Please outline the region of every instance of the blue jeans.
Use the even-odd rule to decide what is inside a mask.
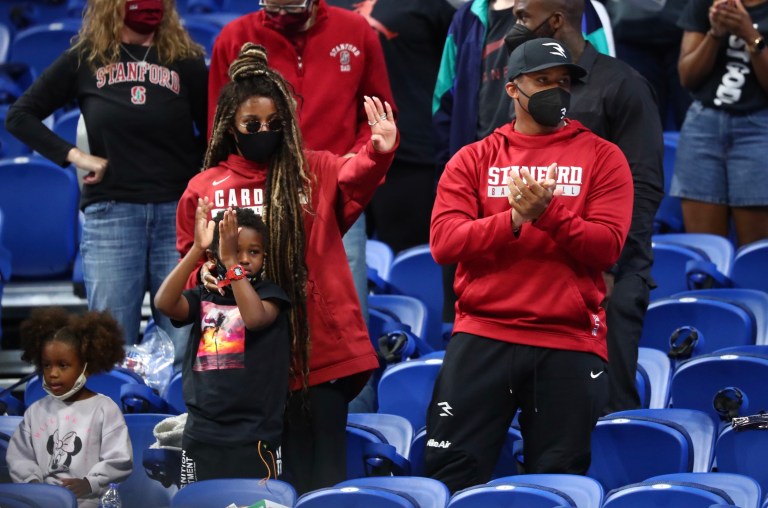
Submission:
[[[125,343],[129,345],[137,342],[140,326],[142,302],[146,291],[150,290],[150,303],[163,281],[178,262],[179,256],[176,250],[176,202],[139,204],[107,201],[87,205],[84,212],[83,236],[81,242],[84,274],[89,310],[109,310],[124,330]],[[176,359],[182,358],[190,327],[178,329],[173,326],[168,318],[154,309],[152,304],[153,320],[173,339]]]
[[[365,214],[362,214],[343,237],[344,246],[357,294],[360,302],[362,314],[367,325],[368,319],[368,311],[367,298],[368,292],[367,277],[366,254],[366,243],[367,239]]]

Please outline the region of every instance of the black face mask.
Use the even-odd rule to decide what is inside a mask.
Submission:
[[[262,131],[250,134],[245,134],[234,128],[235,137],[237,145],[243,157],[251,161],[259,163],[267,163],[279,148],[282,138],[282,131]]]
[[[510,54],[519,46],[526,42],[541,37],[536,34],[549,20],[554,14],[553,14],[548,17],[537,27],[533,30],[528,29],[526,26],[520,23],[516,23],[505,37],[504,40],[504,44],[509,54]],[[544,36],[552,39],[556,31],[553,31],[551,35]]]
[[[556,127],[563,119],[566,115],[570,104],[570,93],[559,87],[550,88],[533,94],[530,96],[524,93],[518,85],[519,92],[529,99],[527,111],[536,122],[541,125],[551,127]]]

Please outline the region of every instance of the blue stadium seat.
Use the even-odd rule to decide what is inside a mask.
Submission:
[[[656,299],[691,289],[703,289],[711,287],[726,287],[729,282],[727,276],[730,272],[733,256],[733,246],[730,241],[717,235],[685,233],[677,234],[659,234],[652,237],[654,260],[652,275],[659,286],[651,292],[651,299]]]
[[[711,299],[729,302],[742,307],[750,316],[754,320],[755,334],[755,344],[760,345],[768,344],[768,293],[760,290],[744,288],[715,288],[717,289],[693,290],[680,293],[673,296],[680,297],[686,296],[690,297]]]
[[[16,34],[11,43],[9,61],[27,64],[33,71],[35,77],[39,76],[51,63],[65,52],[70,46],[72,38],[78,33],[81,24],[80,20],[65,19],[60,21],[42,25],[36,25],[21,31]]]
[[[8,132],[5,128],[5,121],[9,107],[9,104],[0,104],[0,158],[9,159],[16,157],[27,156],[31,154],[31,149]],[[11,102],[16,99],[21,92],[17,85],[8,78],[0,74],[0,93],[7,101]]]
[[[132,446],[134,466],[131,474],[119,487],[120,495],[124,506],[150,506],[154,508],[162,508],[170,506],[171,500],[177,490],[175,486],[167,488],[149,478],[141,464],[144,451],[150,447],[155,441],[153,432],[155,425],[169,416],[164,414],[126,414],[125,418]]]
[[[768,272],[765,268],[768,264],[768,240],[762,240],[741,247],[737,252],[734,259],[732,268],[730,273],[730,277],[736,287],[749,288],[768,292]]]
[[[731,426],[727,426],[721,432],[717,440],[715,448],[715,458],[718,472],[731,473],[749,476],[757,481],[764,492],[768,492],[768,469],[764,461],[768,455],[768,432],[763,429],[749,429],[737,431]]]
[[[186,7],[186,11],[191,14],[201,14],[217,12],[221,11],[222,4],[221,0],[187,0]]]
[[[185,28],[193,40],[204,47],[207,60],[211,57],[213,47],[215,39],[222,28],[214,23],[204,19],[193,17],[185,17],[182,21]]]
[[[592,435],[592,462],[587,475],[599,481],[607,491],[625,485],[642,481],[653,475],[681,472],[704,472],[709,470],[712,460],[716,431],[715,423],[704,412],[684,409],[642,409],[616,412],[600,419]]]
[[[434,358],[418,359],[393,365],[385,370],[379,383],[378,390],[379,413],[399,415],[409,420],[414,429],[420,429],[425,426],[427,409],[431,400],[434,384],[442,363],[442,359]]]
[[[420,338],[425,337],[427,330],[428,311],[424,303],[420,300],[416,298],[404,295],[374,295],[368,296],[368,306],[379,311],[389,315],[398,322],[407,325],[412,333]]]
[[[602,505],[604,494],[603,489],[599,482],[586,476],[563,474],[528,474],[526,475],[515,475],[493,480],[487,485],[498,485],[513,484],[537,486],[552,489],[556,489],[566,494],[573,501],[576,508],[596,508]]]
[[[421,245],[399,252],[394,258],[390,272],[389,281],[395,292],[419,298],[426,304],[428,311],[428,323],[426,340],[433,348],[439,350],[444,349],[442,316],[443,298],[442,269],[433,259],[428,245]]]
[[[396,415],[373,413],[353,413],[348,415],[346,435],[347,471],[347,478],[351,479],[369,476],[378,476],[394,474],[400,476],[410,474],[410,464],[407,458],[409,454],[414,432],[410,422],[404,418]]]
[[[392,250],[385,242],[369,239],[366,242],[366,263],[368,270],[368,274],[369,284],[373,286],[375,291],[384,291],[387,279],[388,280],[394,258],[394,254]]]
[[[165,390],[164,397],[169,407],[169,412],[176,414],[181,414],[187,411],[183,395],[182,373],[178,370],[171,378],[168,385]]]
[[[72,109],[62,114],[62,115],[55,119],[54,123],[53,130],[57,135],[74,145],[76,145],[77,139],[77,128],[80,117],[80,109]]]
[[[325,488],[306,493],[299,498],[295,508],[357,508],[361,507],[370,508],[419,508],[419,504],[409,493],[376,487],[367,487],[348,486],[344,487],[337,487]]]
[[[22,420],[22,416],[1,415],[0,418],[0,483],[6,483],[11,481],[6,457],[8,445],[11,438]]]
[[[52,280],[71,279],[74,265],[79,252],[79,191],[75,174],[72,169],[63,169],[41,157],[23,157],[0,161],[0,207],[4,215],[4,244],[12,255],[13,280],[34,279]]]
[[[290,484],[279,480],[243,479],[215,479],[196,482],[189,485],[178,491],[174,496],[171,502],[171,508],[207,508],[225,506],[230,503],[249,506],[262,499],[292,507],[296,501],[296,492]]]
[[[223,0],[222,11],[240,14],[246,14],[257,11],[261,8],[256,1],[250,0]]]
[[[524,483],[517,483],[505,482],[504,484],[484,485],[467,488],[454,494],[448,504],[448,508],[505,508],[519,506],[529,508],[548,508],[577,507],[576,503],[568,494],[557,488],[547,487]]]
[[[4,216],[0,208],[0,300],[2,300],[3,289],[5,284],[10,280],[12,273],[11,253],[4,245]],[[2,330],[0,327],[0,342],[2,338]]]
[[[6,25],[0,21],[0,64],[4,64],[8,59],[8,57],[11,39],[11,32],[10,28]]]
[[[4,508],[48,508],[52,507],[61,508],[77,508],[78,505],[76,496],[69,490],[63,487],[59,486],[41,483],[6,483],[0,485],[0,505]]]
[[[654,234],[677,233],[682,233],[684,230],[684,225],[680,199],[669,195],[669,191],[674,170],[677,145],[679,137],[679,132],[664,132],[664,157],[663,161],[664,179],[664,195],[654,218]]]
[[[644,388],[646,405],[643,407],[653,409],[659,409],[667,407],[672,373],[672,366],[670,361],[664,353],[655,349],[650,348],[640,347],[638,350],[638,372],[642,369],[643,381],[649,383]]]
[[[743,347],[741,352],[733,351],[723,351],[697,357],[680,364],[673,375],[671,387],[671,402],[674,407],[696,409],[707,413],[714,422],[727,421],[734,416],[746,416],[764,410],[768,410],[768,392],[765,388],[765,379],[768,379],[768,355],[764,354],[764,349],[756,345],[754,353],[746,352],[749,348]],[[714,408],[716,404],[721,406],[721,412]]]
[[[438,481],[430,478],[411,476],[401,476],[397,477],[374,477],[354,479],[343,482],[335,486],[336,488],[355,487],[368,487],[385,489],[390,491],[407,493],[416,500],[420,508],[445,508],[450,497],[450,493],[445,485]]]
[[[680,361],[730,346],[755,344],[757,335],[756,318],[748,306],[736,301],[712,296],[715,290],[709,290],[709,296],[687,292],[680,293],[654,301],[649,305],[639,343],[641,347],[653,348],[669,354],[671,358]]]

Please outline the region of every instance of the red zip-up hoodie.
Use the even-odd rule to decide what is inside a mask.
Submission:
[[[294,87],[300,127],[307,148],[315,150],[327,150],[339,155],[357,151],[371,138],[362,96],[376,96],[390,104],[396,112],[383,53],[377,34],[360,14],[327,5],[325,0],[320,0],[315,23],[309,30],[288,37],[283,33],[270,27],[264,10],[242,16],[226,25],[217,37],[212,54],[209,75],[209,134],[221,88],[229,81],[227,73],[230,64],[237,56],[243,44],[249,42],[263,45],[267,50],[269,66],[277,70]]]
[[[577,121],[568,120],[565,127],[553,133],[542,135],[525,135],[514,131],[514,123],[503,126],[484,139],[463,148],[449,161],[439,183],[431,223],[431,251],[438,264],[458,264],[454,286],[458,298],[454,332],[464,332],[507,342],[557,349],[592,352],[607,360],[605,313],[600,305],[606,293],[602,275],[618,258],[629,229],[633,202],[633,189],[631,175],[626,159],[618,147],[594,134]],[[558,188],[563,189],[563,195],[554,197],[542,215],[533,223],[525,223],[517,236],[513,233],[507,185],[509,174],[526,167],[538,181],[545,178],[547,167],[553,163],[558,165]]]
[[[311,341],[309,385],[315,385],[355,374],[361,374],[357,380],[361,389],[371,370],[377,368],[379,364],[367,332],[342,242],[342,236],[360,215],[384,177],[394,157],[394,151],[383,153],[376,152],[369,141],[356,156],[349,158],[338,157],[328,152],[306,151],[312,182],[312,213],[305,214],[306,261],[308,270],[307,308]],[[213,204],[212,216],[230,206],[249,207],[261,215],[264,203],[268,201],[265,195],[267,165],[249,161],[233,153],[219,165],[198,174],[190,180],[177,208],[177,248],[183,256],[190,248],[194,239],[194,219],[198,198],[208,197]],[[301,389],[302,379],[291,379],[291,389]],[[197,284],[196,272],[190,279],[189,286]]]

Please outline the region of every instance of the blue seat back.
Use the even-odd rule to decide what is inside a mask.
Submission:
[[[679,133],[664,132],[664,156],[663,160],[664,180],[664,195],[658,209],[654,219],[654,234],[683,232],[684,228],[680,199],[669,195],[669,191],[675,163],[677,144]]]
[[[31,155],[31,149],[5,129],[5,122],[9,107],[9,104],[1,104],[0,109],[0,157],[7,159],[18,157]],[[18,95],[23,92],[15,82],[13,82],[9,76],[0,73],[0,87],[2,87],[2,91],[0,91],[7,101],[14,100]]]
[[[768,240],[763,240],[744,246],[739,249],[735,256],[732,268],[730,273],[730,277],[736,287],[756,289],[764,292],[768,292],[768,272],[765,268],[768,264]]]
[[[565,493],[574,501],[577,508],[587,508],[600,507],[603,501],[604,491],[600,483],[590,477],[566,474],[529,474],[509,476],[493,480],[487,485],[522,484],[528,484],[556,489]]]
[[[715,455],[718,471],[728,473],[732,473],[749,476],[757,481],[764,492],[768,492],[768,469],[765,464],[765,460],[768,455],[768,431],[755,429],[736,431],[728,425],[720,434],[716,444]]]
[[[432,358],[414,360],[393,365],[385,370],[379,383],[378,390],[379,412],[382,413],[399,415],[408,419],[414,429],[420,429],[426,425],[426,412],[431,399],[435,381],[442,365],[442,359]]]
[[[695,409],[705,412],[717,423],[722,419],[713,406],[714,398],[721,390],[735,388],[744,395],[737,411],[739,416],[746,416],[764,410],[768,410],[768,392],[765,388],[765,379],[768,379],[768,355],[732,352],[709,354],[694,358],[679,365],[674,373],[671,386],[671,402],[674,407]]]
[[[347,479],[361,478],[367,476],[388,475],[393,473],[399,475],[410,474],[410,467],[408,460],[413,433],[413,429],[406,419],[395,415],[362,413],[353,413],[348,416],[346,435],[347,471]]]
[[[0,485],[0,505],[4,508],[78,508],[77,499],[73,493],[64,487],[42,483],[5,483]]]
[[[30,66],[36,76],[38,76],[70,47],[72,38],[77,34],[81,24],[80,20],[71,20],[67,19],[48,24],[36,25],[21,31],[16,34],[11,44],[9,59],[14,62],[23,62]]]
[[[427,333],[428,313],[426,306],[422,301],[416,298],[404,295],[374,295],[368,296],[368,307],[389,315],[398,322],[409,326],[411,332],[418,337],[424,339]]]
[[[120,407],[122,407],[121,394],[121,387],[125,384],[143,384],[143,379],[133,372],[116,366],[112,371],[88,377],[86,386],[93,391],[110,397]],[[38,375],[29,380],[25,389],[24,402],[27,407],[47,395],[42,387],[42,380]]]
[[[8,57],[11,39],[11,32],[8,26],[0,22],[0,64],[6,63]]]
[[[742,508],[758,508],[762,495],[762,490],[759,484],[749,476],[724,472],[697,472],[693,473],[681,473],[664,475],[648,478],[647,482],[676,482],[702,486],[717,491],[722,491],[733,501],[733,505]]]
[[[203,46],[207,58],[211,57],[214,42],[222,28],[214,23],[198,17],[190,18],[184,17],[183,24],[193,41]]]
[[[226,12],[238,13],[239,14],[246,14],[257,11],[260,7],[258,3],[251,0],[223,0],[223,5],[222,10]]]
[[[741,307],[748,313],[753,320],[755,331],[755,343],[758,345],[764,345],[768,344],[768,295],[765,291],[746,288],[717,288],[715,289],[705,289],[688,291],[674,295],[676,297],[694,297],[700,299],[711,299],[721,301],[728,302]]]
[[[667,407],[669,396],[672,372],[672,366],[670,361],[666,354],[656,349],[641,347],[638,348],[638,372],[642,368],[643,381],[648,383],[644,388],[650,392],[646,394],[647,406],[643,407],[654,409],[659,409]]]
[[[443,297],[442,269],[433,259],[428,245],[421,245],[399,252],[394,258],[391,269],[389,279],[390,284],[400,293],[418,298],[426,304],[428,311],[428,320],[426,340],[434,349],[445,349],[442,337],[442,319]]]
[[[391,268],[394,258],[394,254],[391,248],[385,242],[369,239],[366,242],[366,265],[370,268],[376,271],[379,277],[386,281],[388,280]]]
[[[181,414],[186,412],[187,410],[184,399],[183,392],[182,372],[178,370],[171,378],[165,392],[164,397],[169,406],[170,410],[175,414]]]
[[[643,409],[617,412],[600,419],[592,435],[592,462],[587,475],[599,481],[607,491],[625,485],[642,481],[651,476],[666,473],[707,471],[711,463],[714,445],[715,423],[702,412],[677,409]]]
[[[372,508],[418,508],[418,504],[413,497],[408,494],[375,487],[367,487],[347,486],[345,487],[335,487],[316,490],[303,495],[299,498],[296,508],[357,508],[361,507]]]
[[[8,445],[10,440],[22,419],[22,416],[16,416],[2,415],[0,418],[0,483],[9,482],[11,481],[6,457]]]
[[[715,264],[716,269],[723,274],[728,275],[731,271],[734,260],[734,247],[731,241],[724,237],[715,234],[697,233],[672,233],[670,234],[663,234],[653,235],[652,240],[655,243],[674,244],[690,248],[698,252],[703,253],[708,260]]]
[[[77,127],[80,116],[80,110],[76,108],[66,112],[57,118],[55,119],[53,129],[58,136],[74,145],[77,143]]]
[[[718,349],[729,346],[755,344],[757,333],[755,319],[748,307],[731,301],[709,298],[703,298],[685,293],[680,293],[653,302],[649,305],[644,322],[640,342],[641,347],[654,348],[667,354],[671,349],[670,340],[677,332],[677,344],[682,343],[685,337],[677,331],[683,327],[693,327],[697,339],[691,353],[691,357],[713,352]]]
[[[336,485],[337,488],[350,487],[372,487],[385,489],[396,492],[407,493],[416,500],[420,508],[445,508],[450,498],[450,494],[447,488],[443,483],[433,479],[415,476],[396,476],[394,477],[372,477],[349,480]]]
[[[531,508],[576,507],[575,501],[559,489],[526,484],[520,484],[504,483],[506,484],[488,485],[467,488],[454,494],[449,503],[447,508],[505,508],[517,506]]]
[[[11,252],[13,276],[17,278],[71,279],[73,267],[79,247],[79,218],[78,211],[79,191],[74,170],[61,168],[40,157],[24,158],[0,161],[0,208],[4,215],[4,246]]]
[[[661,507],[710,508],[716,506],[734,506],[724,492],[709,488],[704,488],[694,485],[682,485],[674,483],[660,481],[658,482],[644,482],[623,486],[609,493],[602,508],[636,508]]]
[[[119,487],[120,495],[124,506],[140,506],[165,507],[169,506],[172,498],[176,491],[176,487],[165,488],[159,483],[149,478],[141,465],[144,451],[150,447],[155,441],[153,430],[158,423],[168,417],[168,415],[146,413],[142,414],[124,414],[132,445],[134,466],[131,474]]]
[[[264,499],[291,507],[296,503],[296,492],[290,484],[279,480],[243,479],[215,479],[195,482],[178,491],[174,496],[171,502],[171,508],[210,508],[216,506],[225,506],[229,503],[248,506]]]

